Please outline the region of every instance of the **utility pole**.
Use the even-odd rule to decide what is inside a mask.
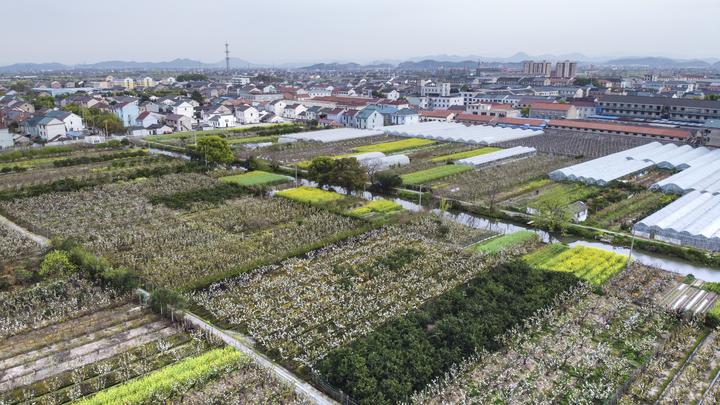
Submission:
[[[225,51],[226,59],[225,57],[226,63],[226,74],[229,74],[229,65],[230,61],[229,52],[229,45],[226,41],[225,46]]]

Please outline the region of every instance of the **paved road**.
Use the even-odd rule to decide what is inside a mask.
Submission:
[[[3,225],[15,231],[24,235],[35,242],[42,247],[46,247],[51,245],[51,241],[43,236],[35,234],[11,221],[0,214],[0,225]]]

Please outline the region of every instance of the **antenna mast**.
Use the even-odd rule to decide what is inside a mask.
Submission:
[[[226,41],[225,46],[225,51],[226,59],[225,57],[226,65],[226,73],[229,73],[229,65],[230,61],[229,54],[229,45]]]

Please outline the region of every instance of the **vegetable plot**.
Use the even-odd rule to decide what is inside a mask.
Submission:
[[[354,148],[355,151],[361,153],[373,152],[392,153],[415,148],[431,145],[436,143],[436,141],[427,139],[415,138],[410,138],[401,140],[357,147]]]
[[[242,353],[230,347],[215,349],[198,356],[187,359],[130,382],[109,389],[101,392],[92,397],[78,402],[81,405],[91,405],[152,402],[158,401],[162,402],[167,399],[184,394],[190,388],[235,369],[248,360]]]
[[[491,147],[485,147],[481,148],[472,150],[445,155],[435,157],[430,159],[433,162],[443,162],[452,161],[486,154],[501,150],[501,148]]]
[[[533,266],[547,270],[569,272],[595,285],[601,285],[625,266],[627,261],[625,256],[600,249],[578,246],[571,248],[555,244],[529,255],[525,259],[527,263]]]
[[[261,171],[253,171],[242,174],[222,177],[218,180],[222,182],[236,184],[244,186],[267,185],[279,184],[288,182],[291,180],[287,176]]]
[[[274,195],[303,203],[319,205],[341,200],[346,197],[342,195],[334,192],[328,191],[313,187],[305,186],[279,191]]]
[[[401,175],[404,184],[409,185],[413,185],[424,184],[436,180],[473,170],[473,167],[469,165],[446,165],[438,166],[428,169]]]

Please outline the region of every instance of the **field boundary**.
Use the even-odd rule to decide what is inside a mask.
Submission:
[[[13,230],[27,237],[37,243],[41,247],[47,247],[51,245],[51,240],[43,236],[36,234],[23,227],[19,225],[2,215],[0,215],[0,225],[4,225]]]
[[[337,404],[331,399],[310,384],[304,381],[283,367],[269,359],[261,353],[230,335],[224,331],[216,327],[188,311],[182,311],[182,318],[185,323],[199,328],[219,338],[229,345],[244,353],[254,361],[258,365],[271,371],[281,380],[292,385],[296,392],[313,400],[316,404],[325,405]],[[149,298],[149,293],[139,288],[137,292],[146,299]]]

